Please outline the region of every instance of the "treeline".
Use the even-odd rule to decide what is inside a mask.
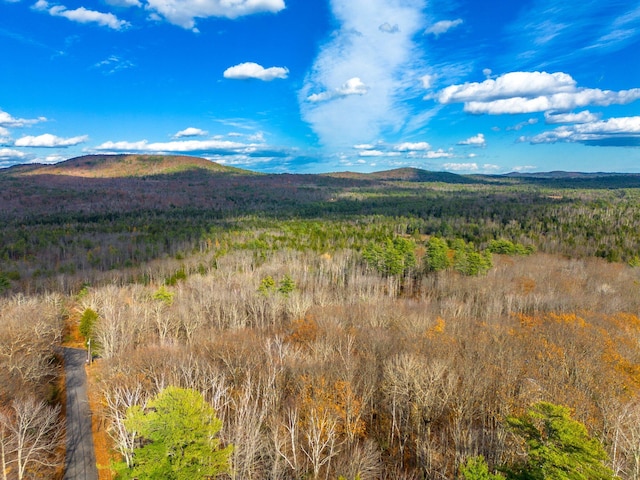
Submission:
[[[326,191],[319,187],[321,177],[309,176],[308,183],[315,180],[319,185],[309,186],[297,179],[295,184],[278,193],[273,180],[265,184],[270,188],[255,195],[263,177],[247,177],[248,185],[236,180],[216,195],[224,195],[224,201],[217,207],[204,208],[196,195],[192,204],[165,205],[149,208],[133,200],[126,208],[86,214],[73,209],[73,202],[65,213],[41,213],[17,217],[6,214],[0,228],[0,288],[18,291],[28,287],[51,288],[57,275],[81,272],[85,276],[116,269],[139,268],[151,260],[168,256],[185,256],[194,252],[211,251],[233,231],[261,230],[268,239],[256,238],[255,250],[263,250],[262,239],[278,248],[283,246],[329,252],[350,247],[361,248],[367,236],[381,238],[391,233],[404,236],[437,236],[450,241],[460,239],[482,251],[494,240],[506,240],[547,253],[558,253],[578,258],[598,256],[613,262],[640,264],[640,230],[639,191],[632,189],[603,190],[555,189],[540,186],[468,185],[410,183],[385,183],[373,186],[371,182],[331,184],[326,178]],[[203,186],[184,184],[184,195]],[[234,192],[242,192],[243,202],[235,202]],[[277,231],[288,232],[290,238],[278,238]]]

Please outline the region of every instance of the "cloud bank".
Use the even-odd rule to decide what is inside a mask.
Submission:
[[[13,162],[17,163],[25,161],[29,157],[25,153],[20,151],[6,148],[0,148],[0,162]]]
[[[165,154],[176,153],[201,155],[215,158],[219,161],[240,163],[252,159],[289,158],[294,151],[270,146],[264,143],[247,143],[235,141],[216,139],[208,139],[206,140],[177,140],[166,142],[149,142],[145,140],[132,142],[126,141],[111,141],[105,142],[92,149],[92,151],[110,153],[152,153]]]
[[[411,86],[418,84],[420,75],[417,67],[423,54],[417,47],[413,39],[416,34],[424,29],[425,24],[423,12],[427,0],[335,0],[330,3],[338,27],[323,46],[310,71],[300,92],[299,99],[303,119],[311,126],[323,146],[332,149],[370,142],[379,137],[381,132],[396,132],[404,126],[410,116],[408,106],[402,101],[412,96],[407,93]]]
[[[39,136],[24,136],[14,142],[14,146],[19,147],[37,147],[46,148],[65,147],[74,146],[84,142],[88,139],[87,135],[68,138],[64,138],[49,134],[44,134]]]
[[[358,157],[364,158],[369,157],[401,157],[413,160],[427,159],[429,160],[445,158],[451,158],[455,156],[452,150],[446,151],[442,149],[434,150],[430,143],[423,141],[419,142],[403,142],[396,144],[387,144],[380,142],[376,144],[358,144],[351,147],[358,151]]]
[[[593,89],[578,87],[575,80],[568,74],[560,72],[555,73],[539,72],[511,72],[494,79],[488,79],[482,82],[471,82],[447,87],[438,93],[436,98],[441,104],[464,103],[464,111],[473,114],[515,114],[552,111],[565,112],[590,105],[607,106],[614,104],[627,104],[640,98],[640,88],[620,91]]]
[[[640,146],[640,116],[626,117],[611,118],[606,120],[560,127],[529,138],[523,136],[520,141],[528,141],[533,144],[554,143],[560,142],[577,143],[598,146],[621,146],[625,147],[636,146]]]
[[[169,22],[186,29],[194,29],[196,18],[223,17],[233,19],[243,16],[260,13],[276,13],[285,8],[284,0],[147,0],[145,8],[155,13]]]
[[[257,63],[250,62],[246,62],[227,68],[223,74],[224,78],[240,80],[255,79],[266,81],[271,81],[275,79],[286,79],[289,72],[287,68],[281,67],[271,67],[266,69]]]

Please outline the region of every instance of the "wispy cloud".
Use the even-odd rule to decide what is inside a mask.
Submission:
[[[454,28],[462,24],[463,20],[459,18],[454,20],[445,20],[439,21],[434,24],[430,26],[425,30],[425,34],[433,34],[436,38]]]
[[[617,17],[607,26],[602,35],[586,48],[591,49],[604,48],[609,49],[623,46],[640,34],[640,4],[630,10],[625,12]]]
[[[83,6],[73,10],[68,10],[65,6],[59,5],[50,6],[46,0],[38,0],[33,9],[46,12],[53,16],[63,17],[78,23],[94,23],[116,30],[120,30],[129,27],[130,23],[120,19],[111,13],[105,13],[87,9]]]
[[[405,102],[410,86],[419,84],[419,78],[426,72],[418,67],[424,54],[414,42],[414,35],[425,28],[424,14],[425,0],[390,1],[386,0],[336,0],[329,3],[338,26],[318,55],[299,95],[303,119],[308,122],[324,146],[342,148],[348,145],[371,142],[384,131],[399,131],[410,117],[410,111]]]
[[[122,58],[115,55],[112,55],[106,59],[95,64],[94,67],[100,70],[106,74],[106,75],[110,75],[120,71],[135,67],[134,63],[128,60]]]
[[[256,63],[250,62],[246,62],[227,68],[223,74],[224,78],[240,80],[255,79],[266,81],[271,81],[275,79],[286,79],[289,72],[287,68],[281,67],[274,67],[266,68]]]
[[[37,136],[24,136],[18,139],[14,142],[14,146],[19,147],[37,147],[46,148],[65,147],[74,146],[83,143],[88,139],[88,135],[65,138],[60,137],[50,134],[45,134]]]
[[[539,119],[535,118],[529,118],[529,119],[518,123],[512,126],[505,127],[507,131],[519,131],[526,127],[537,124]],[[557,115],[561,115],[563,114],[559,114]]]
[[[476,114],[511,114],[556,111],[564,112],[589,105],[606,106],[614,104],[626,104],[640,99],[640,88],[620,91],[593,89],[577,87],[576,82],[570,75],[560,72],[555,73],[539,72],[510,72],[495,79],[488,79],[482,82],[469,82],[458,85],[452,85],[439,92],[436,98],[441,104],[464,103],[465,112]]]
[[[640,8],[636,2],[599,2],[595,1],[571,2],[559,2],[555,0],[535,0],[522,10],[520,16],[510,26],[505,33],[513,50],[509,54],[512,63],[517,58],[522,66],[538,68],[555,63],[567,58],[590,54],[597,48],[615,49],[624,47],[634,38],[640,35]]]

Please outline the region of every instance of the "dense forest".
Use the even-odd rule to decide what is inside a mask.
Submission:
[[[57,478],[64,463],[60,345],[91,340],[95,359],[89,368],[100,478],[366,479],[595,478],[640,479],[640,177],[634,175],[553,173],[544,175],[466,176],[407,169],[372,174],[264,175],[223,167],[201,159],[155,156],[92,156],[52,165],[15,167],[0,172],[0,449],[4,478]],[[194,432],[182,441],[182,457],[157,453],[176,450],[155,434],[163,410],[185,422],[175,432]],[[195,419],[187,405],[199,405]]]

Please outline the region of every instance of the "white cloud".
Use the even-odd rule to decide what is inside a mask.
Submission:
[[[130,23],[119,19],[114,15],[110,13],[104,13],[87,9],[82,7],[72,10],[67,9],[65,6],[60,5],[50,6],[46,0],[38,0],[34,7],[36,10],[45,11],[54,16],[63,17],[79,23],[96,23],[101,26],[104,26],[116,30],[120,30],[130,26]]]
[[[446,163],[442,165],[445,170],[456,171],[477,171],[479,168],[477,163],[473,162],[471,163]]]
[[[188,29],[194,29],[196,18],[223,17],[232,19],[248,15],[265,12],[276,13],[285,8],[284,0],[147,0],[146,8],[175,25]]]
[[[134,67],[135,65],[134,63],[128,60],[112,55],[106,59],[95,64],[94,67],[99,69],[103,71],[107,75],[113,74],[119,71]]]
[[[486,146],[486,141],[484,135],[485,134],[479,133],[478,134],[467,139],[462,141],[458,142],[459,145],[465,145],[469,146],[482,147]]]
[[[410,107],[405,100],[416,97],[412,89],[419,85],[420,76],[424,74],[424,53],[414,41],[415,35],[425,28],[424,11],[426,0],[333,0],[330,5],[338,26],[321,49],[306,79],[299,96],[302,117],[311,127],[325,147],[341,149],[358,143],[369,143],[389,131],[397,132],[404,127],[411,117]],[[345,79],[359,78],[367,88],[352,89],[354,95],[339,95],[336,99],[336,92],[345,92],[344,85]],[[393,19],[392,25],[398,24],[398,31],[392,35],[379,29],[381,19]]]
[[[142,7],[141,1],[137,0],[106,0],[106,3],[113,6],[122,7]]]
[[[175,139],[186,137],[203,136],[208,134],[208,132],[198,128],[193,127],[189,127],[176,133],[173,137]]]
[[[431,145],[426,142],[404,142],[394,146],[394,150],[403,152],[410,151],[426,151],[431,149]]]
[[[524,165],[522,166],[514,166],[511,170],[515,172],[522,172],[535,170],[537,168],[536,166],[528,165]]]
[[[545,123],[550,124],[575,123],[574,124],[595,122],[595,121],[599,120],[600,116],[601,115],[592,113],[587,110],[581,112],[575,113],[565,113],[545,112]]]
[[[626,117],[611,118],[606,120],[560,127],[550,131],[545,132],[530,138],[523,138],[524,141],[528,141],[533,144],[564,142],[575,143],[582,143],[590,145],[609,146],[640,146],[640,116]]]
[[[429,89],[433,86],[433,81],[435,80],[435,76],[434,75],[426,74],[421,77],[420,80],[423,88],[428,90]]]
[[[502,169],[501,168],[499,165],[493,164],[483,164],[482,169],[483,171],[488,172],[492,171],[494,172]]]
[[[20,151],[6,148],[0,148],[0,161],[5,162],[18,162],[26,160],[29,157],[25,153]]]
[[[263,143],[246,143],[242,142],[216,139],[200,140],[177,140],[166,142],[149,142],[145,140],[131,142],[127,141],[111,141],[105,142],[92,149],[93,151],[119,153],[136,153],[140,152],[159,153],[191,153],[219,159],[219,158],[232,157],[239,161],[245,162],[249,158],[285,158],[289,155],[285,150],[267,145]],[[257,138],[263,139],[262,135]]]
[[[49,134],[44,134],[37,136],[24,136],[18,139],[14,142],[14,146],[21,147],[39,147],[46,148],[63,147],[74,146],[84,142],[88,139],[87,135],[68,138],[64,138]]]
[[[379,30],[383,32],[390,33],[397,33],[400,31],[399,26],[398,24],[391,25],[387,21],[379,26]]]
[[[363,150],[359,152],[359,156],[362,157],[379,157],[386,156],[388,152],[384,152],[379,150]]]
[[[307,98],[308,101],[314,103],[326,101],[338,98],[346,97],[352,95],[364,95],[368,92],[369,88],[364,84],[360,78],[356,77],[350,79],[341,86],[333,90],[311,95]]]
[[[68,158],[60,155],[47,155],[49,156],[33,158],[26,163],[33,164],[53,164],[58,163],[67,159]]]
[[[109,141],[95,147],[95,150],[102,151],[142,152],[189,152],[219,150],[235,150],[249,147],[249,145],[237,142],[217,140],[194,140],[166,142],[156,142],[150,143],[146,140],[134,142],[121,141],[117,142]]]
[[[577,87],[576,82],[570,75],[560,72],[550,74],[546,72],[510,72],[495,79],[488,79],[482,82],[471,82],[447,87],[438,93],[437,99],[441,104],[464,103],[464,110],[469,113],[480,114],[514,114],[550,111],[567,111],[589,105],[608,106],[614,104],[627,104],[640,98],[640,88],[616,92],[608,90],[581,88]]]
[[[461,85],[453,85],[445,88],[439,93],[437,98],[440,103],[468,102],[473,101],[482,102],[519,97],[532,98],[557,93],[575,91],[576,82],[570,75],[560,72],[550,74],[546,72],[511,72],[494,79],[488,79],[482,82],[468,82]]]
[[[10,133],[8,129],[1,126],[0,127],[0,145],[10,143]]]
[[[433,34],[436,38],[440,35],[462,24],[463,20],[459,18],[454,20],[445,20],[439,21],[432,25],[426,29],[425,34]]]
[[[354,149],[363,150],[368,150],[375,149],[375,146],[371,144],[358,144],[353,146]]]
[[[525,121],[521,122],[520,121],[517,125],[507,127],[506,130],[511,131],[519,131],[523,128],[527,126],[534,125],[538,123],[538,119],[536,118],[531,118]]]
[[[19,128],[31,125],[38,123],[47,121],[46,117],[40,117],[37,119],[28,119],[16,118],[4,111],[0,110],[0,127]]]
[[[250,62],[246,62],[227,68],[224,72],[224,78],[241,80],[254,79],[258,79],[264,81],[271,81],[275,79],[286,79],[289,72],[287,68],[279,67],[271,67],[266,69],[257,63]]]
[[[453,153],[449,151],[444,151],[443,149],[439,149],[435,151],[428,151],[425,156],[425,158],[430,159],[450,158],[455,157]]]

